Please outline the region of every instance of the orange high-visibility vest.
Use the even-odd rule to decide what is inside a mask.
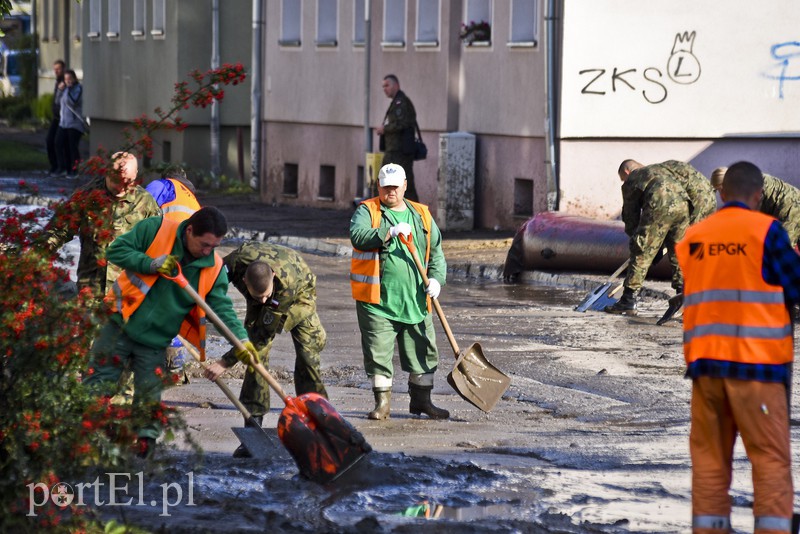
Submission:
[[[748,364],[783,364],[793,361],[793,333],[789,314],[784,301],[783,287],[764,282],[762,271],[765,238],[774,218],[744,208],[728,207],[689,228],[675,250],[685,278],[684,295],[684,351],[687,364],[700,359],[722,360]]]
[[[126,269],[118,278],[106,296],[111,305],[112,311],[121,313],[123,320],[127,321],[144,300],[148,292],[159,277],[159,274],[150,274],[136,273]],[[199,349],[202,361],[205,361],[206,315],[203,309],[196,305],[184,318],[179,333]],[[179,226],[178,222],[163,218],[162,223],[153,241],[145,253],[152,258],[171,253],[176,239]],[[223,266],[223,261],[215,251],[214,254],[215,266],[201,269],[197,292],[204,299],[212,288]]]
[[[187,219],[196,211],[201,208],[195,196],[188,187],[179,181],[174,179],[167,179],[173,184],[176,197],[172,201],[164,203],[161,207],[165,219],[181,222]]]
[[[352,252],[350,279],[352,295],[355,300],[369,303],[380,304],[380,248],[367,251],[362,251],[354,248]],[[427,239],[424,260],[426,266],[430,256],[430,246],[432,219],[430,212],[427,206],[410,200],[406,200],[421,216]],[[373,228],[379,228],[382,216],[380,200],[378,196],[361,202],[369,208]]]

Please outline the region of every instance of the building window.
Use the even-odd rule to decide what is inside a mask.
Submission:
[[[387,47],[405,47],[406,20],[406,0],[384,0],[384,36],[382,46]]]
[[[136,39],[143,39],[146,35],[146,5],[145,0],[133,0],[133,27],[131,34]]]
[[[89,0],[89,30],[87,34],[88,38],[96,40],[100,37],[101,33],[102,11],[101,0]]]
[[[440,0],[417,0],[417,18],[416,39],[414,45],[418,47],[431,46],[439,46],[439,38]]]
[[[69,4],[71,23],[72,35],[71,37],[74,42],[80,42],[82,33],[82,16],[83,2],[77,2]]]
[[[365,46],[365,31],[366,27],[365,16],[365,0],[355,0],[354,5],[354,21],[353,26],[354,30],[353,35],[353,44],[357,46]]]
[[[50,2],[45,12],[49,12],[48,20],[50,28],[49,29],[49,42],[59,43],[60,10],[60,3],[54,0]]]
[[[279,42],[280,46],[289,47],[299,47],[301,43],[302,4],[302,0],[282,0],[281,5],[281,36]]]
[[[159,37],[163,38],[165,34],[165,29],[166,9],[165,0],[153,0],[152,7],[153,12],[152,15],[152,28],[150,31],[151,35],[155,37]]]
[[[50,25],[49,21],[50,17],[49,8],[50,10],[49,2],[46,0],[44,1],[41,15],[42,31],[41,38],[41,42],[49,42],[50,38]]]
[[[336,47],[338,43],[337,27],[338,29],[337,0],[317,0],[317,39],[315,44],[319,47]]]
[[[334,200],[335,196],[335,166],[329,165],[320,165],[318,200]]]
[[[108,21],[107,25],[108,29],[106,35],[109,39],[118,40],[120,33],[120,0],[108,0]]]
[[[462,27],[462,40],[471,46],[488,46],[491,41],[491,29],[493,24],[492,17],[492,5],[491,0],[467,0],[464,24]],[[466,39],[463,35],[465,30],[469,31],[471,28],[477,28],[477,32],[473,32],[472,38],[468,35]]]
[[[511,37],[508,44],[512,47],[535,47],[537,44],[537,0],[512,0],[511,7]]]
[[[529,217],[533,215],[534,195],[534,187],[532,179],[520,178],[514,178],[514,216]]]
[[[294,163],[285,163],[284,166],[283,189],[283,196],[298,197],[298,164]]]

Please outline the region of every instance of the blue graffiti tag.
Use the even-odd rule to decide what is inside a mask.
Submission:
[[[779,99],[784,99],[784,81],[800,81],[800,75],[790,76],[787,72],[790,62],[793,58],[800,57],[800,42],[793,41],[789,42],[779,43],[772,46],[770,50],[772,57],[779,62],[774,66],[780,68],[780,74],[776,75],[768,73],[763,74],[766,78],[779,80]]]

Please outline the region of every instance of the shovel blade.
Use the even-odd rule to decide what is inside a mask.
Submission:
[[[281,414],[278,424],[278,436],[299,467],[301,475],[308,479],[321,484],[331,483],[352,467],[368,453],[372,450],[361,433],[341,417],[327,399],[316,393],[308,393],[292,399],[288,398],[287,403]]]
[[[258,427],[232,427],[232,430],[242,444],[246,448],[253,458],[262,459],[284,457],[288,456],[284,448],[281,444],[276,431]]]
[[[592,290],[574,309],[574,311],[585,312],[590,309],[595,310],[602,309],[602,307],[598,308],[599,304],[598,301],[604,302],[610,299],[613,301],[610,304],[617,301],[607,295],[612,286],[612,283],[606,283]],[[602,304],[604,306],[609,304]]]
[[[462,398],[485,412],[489,412],[496,404],[509,387],[511,379],[491,364],[485,357],[481,347],[478,343],[474,343],[465,351],[460,354],[452,371],[447,375],[447,381]]]

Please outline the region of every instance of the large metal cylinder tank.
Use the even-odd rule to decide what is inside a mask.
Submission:
[[[514,279],[522,270],[562,270],[599,272],[611,274],[629,257],[629,239],[624,230],[624,224],[620,221],[603,221],[557,212],[543,212],[536,215],[521,226],[514,238],[506,259],[504,274],[506,280]],[[650,269],[647,276],[657,278],[671,278],[671,267],[666,256]]]

